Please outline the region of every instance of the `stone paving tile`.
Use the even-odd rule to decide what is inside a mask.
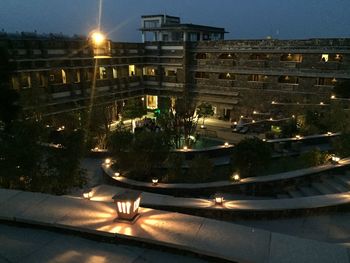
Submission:
[[[40,206],[40,203],[50,196],[45,194],[40,193],[22,192],[21,192],[17,194],[6,200],[8,201],[0,207],[0,218],[8,219],[11,218],[11,219],[15,218],[20,215],[24,212],[36,206]]]
[[[293,262],[304,263],[348,263],[349,261],[347,249],[343,247],[320,242],[316,241],[298,238],[276,233],[271,233],[271,244],[269,256],[269,263],[295,263]]]
[[[18,262],[23,259],[24,259],[30,254],[42,248],[46,244],[54,239],[50,232],[43,231],[38,231],[34,229],[9,227],[10,226],[0,225],[0,259],[4,258],[8,260],[7,262]]]
[[[329,226],[328,237],[331,241],[332,240],[343,243],[344,242],[349,242],[350,240],[350,213],[339,213],[341,214],[332,215]]]
[[[21,192],[21,191],[16,190],[12,190],[4,189],[0,188],[0,207],[1,209],[1,205],[5,202],[10,198]]]
[[[219,221],[206,219],[197,235],[197,237],[193,245],[205,251],[213,251],[213,252],[224,256],[231,259],[253,262],[266,262],[268,256],[270,232],[258,229],[241,226]]]
[[[59,220],[69,213],[74,213],[74,209],[80,204],[81,200],[79,199],[75,199],[70,197],[58,196],[53,196],[51,195],[43,201],[36,206],[34,206],[29,209],[25,211],[20,215],[18,216],[18,220],[23,221],[38,222],[46,224],[52,225]]]

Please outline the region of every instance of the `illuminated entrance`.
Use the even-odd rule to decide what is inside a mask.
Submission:
[[[146,105],[147,109],[149,109],[153,110],[158,108],[158,97],[156,96],[147,95],[146,98]]]

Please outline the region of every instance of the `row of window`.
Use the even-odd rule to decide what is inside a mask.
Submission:
[[[303,58],[303,54],[295,54],[289,53],[287,54],[282,54],[280,57],[280,61],[295,62],[302,62]],[[331,62],[329,61],[341,62],[343,59],[343,55],[339,54],[320,54],[319,57],[321,62]],[[271,59],[269,54],[259,53],[254,53],[249,56],[249,60],[267,60]],[[223,60],[226,59],[231,59],[233,60],[238,58],[236,54],[232,53],[223,53],[219,55],[216,57]],[[209,54],[207,53],[197,53],[195,57],[198,61],[199,60],[209,59]]]
[[[92,80],[94,69],[79,69],[75,70],[57,69],[53,69],[48,72],[42,73],[37,72],[31,74],[29,73],[20,73],[15,76],[13,76],[12,81],[13,86],[15,89],[22,88],[30,88],[32,85],[32,74],[35,74],[35,78],[39,81],[39,86],[46,86],[46,84],[56,84],[79,83],[82,79],[87,81]],[[127,67],[122,67],[118,68],[114,67],[107,67],[101,66],[96,69],[96,79],[99,80],[107,79],[111,78],[115,79],[119,77],[123,77],[142,76],[140,75],[149,76],[154,76],[158,75],[158,69],[154,67],[145,67],[141,69],[134,66],[136,65],[130,65]],[[177,77],[177,68],[164,68],[164,75],[168,77]]]
[[[291,76],[285,75],[283,76],[279,76],[278,78],[278,82],[281,83],[294,84],[298,84],[299,82],[299,78],[295,76]],[[248,81],[257,82],[268,82],[271,76],[259,74],[251,74],[253,75],[248,75]],[[336,84],[337,80],[334,78],[328,78],[320,77],[322,78],[317,78],[316,83],[316,85],[327,85],[331,86]],[[218,78],[218,79],[225,80],[236,80],[236,75],[231,73],[219,73]],[[199,79],[209,79],[209,73],[207,72],[195,72],[194,78]]]

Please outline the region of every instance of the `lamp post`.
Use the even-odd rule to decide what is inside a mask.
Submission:
[[[119,194],[114,195],[112,199],[113,199],[116,205],[118,216],[116,220],[118,221],[130,223],[134,223],[138,218],[140,216],[138,212],[139,207],[141,198],[141,192],[135,191],[130,191],[128,190],[124,192]]]

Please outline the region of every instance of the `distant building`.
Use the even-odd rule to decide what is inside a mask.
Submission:
[[[91,93],[95,95],[101,105],[110,105],[111,112],[116,115],[124,101],[132,97],[145,97],[144,102],[149,109],[161,108],[165,100],[176,99],[186,93],[196,102],[210,102],[215,108],[215,114],[219,117],[237,119],[241,115],[250,116],[254,111],[265,114],[274,113],[290,116],[299,109],[328,107],[332,100],[333,89],[336,83],[350,79],[350,39],[276,40],[272,39],[254,40],[223,40],[224,29],[207,27],[203,28],[193,25],[194,31],[188,30],[192,26],[180,24],[180,18],[160,15],[158,16],[142,16],[143,33],[155,34],[157,42],[152,41],[143,43],[119,43],[108,41],[98,48],[94,47],[86,37],[67,37],[60,35],[16,34],[0,33],[0,47],[6,51],[9,57],[10,78],[9,85],[20,92],[24,109],[30,113],[37,109],[49,115],[78,110],[87,108],[90,102]],[[219,35],[220,41],[184,41],[193,39],[190,34],[197,33],[197,40],[208,38],[212,39],[216,31]]]
[[[141,26],[140,30],[142,33],[142,42],[151,41],[162,41],[166,42],[179,41],[193,41],[216,40],[224,40],[224,34],[227,33],[224,28],[222,28],[207,26],[191,24],[182,24],[179,17],[164,15],[147,15],[141,17]]]

